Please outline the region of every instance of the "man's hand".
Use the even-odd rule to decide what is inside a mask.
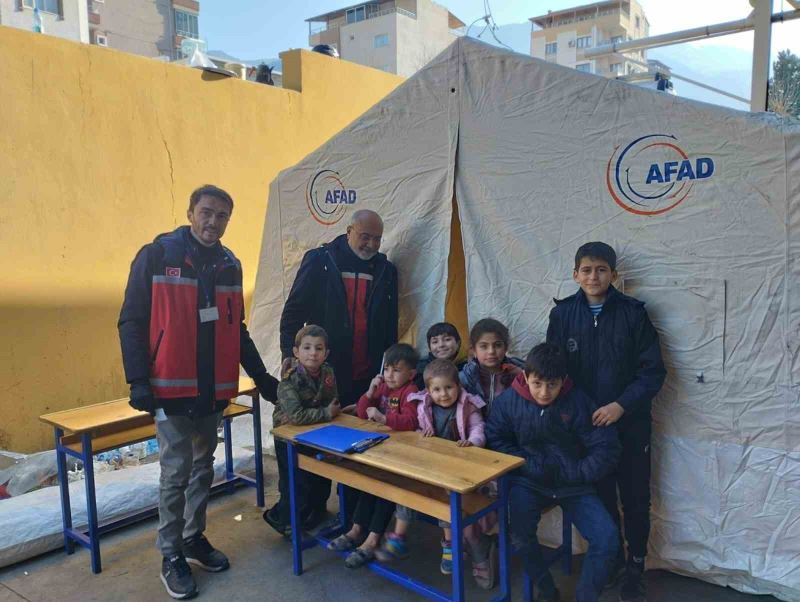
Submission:
[[[380,412],[377,408],[373,407],[367,408],[367,413],[368,419],[377,423],[382,424],[386,424],[386,418],[384,414]]]
[[[457,446],[460,447],[468,447],[474,445],[467,439],[463,439],[465,440],[460,440],[457,442]]]
[[[427,427],[423,429],[421,433],[423,437],[433,437],[435,434],[434,429],[431,427]]]
[[[339,415],[342,411],[338,398],[332,401],[328,406],[329,411],[332,419]]]
[[[351,404],[347,406],[346,406],[341,409],[341,413],[344,414],[352,415],[356,415],[357,411],[357,404]]]
[[[618,402],[612,402],[597,409],[592,416],[593,426],[610,426],[619,420],[624,413],[624,409]]]
[[[266,372],[265,372],[253,378],[260,395],[266,400],[273,403],[277,402],[277,396],[278,380]]]
[[[137,383],[131,385],[131,390],[129,402],[130,406],[137,410],[147,412],[153,415],[158,406],[149,383]]]

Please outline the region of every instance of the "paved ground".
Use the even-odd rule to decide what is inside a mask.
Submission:
[[[216,497],[209,506],[208,536],[211,542],[228,554],[233,568],[216,576],[195,569],[201,601],[279,601],[312,600],[316,602],[402,602],[420,600],[418,596],[365,570],[351,571],[345,568],[341,559],[329,552],[316,548],[304,554],[306,573],[299,577],[292,576],[290,546],[263,522],[260,510],[255,507],[253,489],[240,489],[234,495]],[[70,557],[59,551],[0,570],[0,602],[43,601],[169,600],[158,577],[160,557],[154,546],[156,523],[153,519],[108,535],[101,542],[104,571],[99,576],[91,573],[87,551],[80,550]],[[775,598],[748,595],[663,571],[652,571],[647,573],[649,602],[774,602]],[[413,576],[448,591],[449,580],[438,572],[438,534],[432,526],[425,525],[411,542],[419,552],[401,565]],[[554,573],[565,600],[571,599],[580,561],[578,557],[572,577],[565,577],[556,569]],[[489,600],[492,594],[478,590],[467,578],[467,600]],[[520,566],[513,566],[514,600],[521,600]],[[275,500],[275,474],[267,475],[268,505]],[[617,601],[618,592],[612,590],[603,594],[602,602]],[[264,468],[274,468],[274,461],[267,460]]]

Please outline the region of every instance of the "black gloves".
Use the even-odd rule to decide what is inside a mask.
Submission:
[[[277,400],[277,390],[279,381],[267,372],[262,373],[262,374],[252,377],[261,396],[268,401],[275,403]]]
[[[152,416],[158,406],[149,383],[132,383],[129,404],[135,409],[142,411],[149,412]]]

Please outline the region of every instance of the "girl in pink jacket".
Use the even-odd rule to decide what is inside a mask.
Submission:
[[[478,396],[467,393],[460,385],[457,366],[450,360],[435,359],[425,368],[424,375],[426,390],[408,395],[408,401],[417,402],[417,417],[422,435],[426,437],[438,437],[456,442],[459,447],[474,446],[485,447],[484,422],[482,411],[485,402]],[[473,565],[473,575],[480,588],[491,589],[494,584],[494,569],[492,541],[472,524],[462,530]],[[384,557],[402,558],[408,556],[406,533],[416,514],[414,510],[398,505],[395,514],[396,520],[395,531],[386,533],[383,547]],[[440,569],[443,574],[452,574],[452,564],[451,531],[449,522],[439,521],[439,526],[443,528],[442,551]]]

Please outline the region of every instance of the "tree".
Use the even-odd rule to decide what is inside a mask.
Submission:
[[[787,49],[779,52],[777,59],[773,64],[773,77],[769,83],[769,110],[779,114],[800,117],[800,58]]]

